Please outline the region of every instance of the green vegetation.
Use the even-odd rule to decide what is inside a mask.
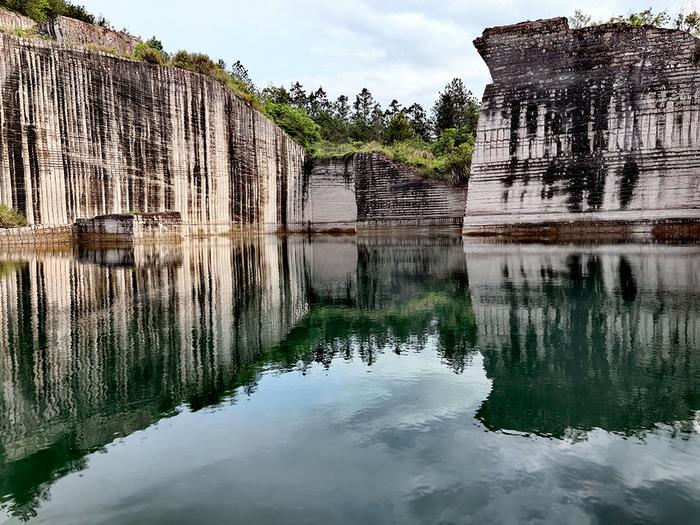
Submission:
[[[612,17],[607,23],[624,23],[639,27],[646,26],[653,26],[657,27],[678,29],[692,34],[697,37],[700,37],[700,12],[696,11],[680,12],[674,16],[670,15],[666,10],[658,12],[654,12],[653,8],[649,8],[640,12]],[[570,26],[575,29],[599,25],[606,22],[593,20],[592,16],[586,14],[579,10],[576,10],[573,16],[569,18]]]
[[[79,20],[88,23],[106,26],[110,24],[102,17],[96,17],[88,12],[83,6],[76,5],[66,0],[0,0],[0,7],[26,16],[38,22],[42,22],[46,20],[60,15]]]
[[[479,112],[479,104],[460,79],[453,79],[439,95],[430,119],[418,103],[405,108],[395,99],[385,111],[376,101],[368,89],[360,90],[351,107],[348,96],[342,95],[333,102],[329,101],[323,87],[308,94],[300,83],[294,83],[289,90],[282,87],[267,87],[259,94],[265,102],[265,108],[274,107],[279,111],[283,106],[307,114],[308,119],[296,119],[293,127],[276,113],[267,112],[270,117],[294,138],[306,146],[313,157],[319,159],[344,158],[355,153],[372,152],[382,153],[392,159],[418,167],[423,176],[441,179],[456,184],[464,183],[468,180]],[[311,141],[318,129],[320,140]]]
[[[27,265],[27,262],[17,261],[0,261],[0,280],[10,276],[21,270],[21,269]]]
[[[154,38],[153,38],[146,42],[139,43],[134,50],[134,58],[137,60],[159,65],[166,65],[169,59],[168,55],[163,50],[162,43]]]
[[[308,150],[321,141],[320,126],[309,117],[304,111],[289,105],[267,101],[263,107],[264,112],[275,122],[292,136],[303,146]]]
[[[0,203],[0,228],[10,228],[26,226],[27,225],[27,221],[26,217],[19,212]]]

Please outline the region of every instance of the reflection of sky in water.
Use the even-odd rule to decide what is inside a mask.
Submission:
[[[48,328],[38,336],[4,334],[7,349],[2,411],[24,424],[3,426],[3,467],[5,502],[15,494],[39,492],[36,523],[294,523],[327,522],[505,523],[512,522],[586,523],[686,522],[700,512],[699,368],[697,252],[673,248],[462,247],[459,243],[359,241],[352,239],[318,243],[275,241],[263,246],[221,245],[165,254],[166,265],[148,253],[148,265],[139,267],[139,253],[127,253],[128,264],[105,263],[103,255],[83,254],[79,267],[68,259],[31,261],[14,267],[0,284],[7,326]],[[55,459],[51,479],[21,474],[39,465],[42,443],[60,442],[67,435],[71,461]],[[63,272],[87,282],[73,298],[51,297],[51,279],[60,281]],[[49,373],[41,384],[16,363],[41,363]],[[44,314],[14,306],[31,297]]]
[[[283,517],[286,523],[380,521],[447,523],[468,521],[500,523],[542,519],[560,523],[585,523],[592,519],[587,512],[607,522],[625,522],[646,516],[651,521],[675,521],[699,509],[698,494],[700,441],[672,439],[665,429],[637,441],[595,430],[580,442],[486,432],[473,417],[491,389],[478,354],[461,376],[445,368],[431,349],[419,354],[385,355],[370,368],[358,361],[334,363],[328,371],[317,365],[305,374],[267,372],[253,395],[194,413],[188,411],[110,445],[106,452],[90,456],[88,469],[57,482],[40,516],[45,523],[97,523],[108,513],[112,522],[241,522],[272,523]]]

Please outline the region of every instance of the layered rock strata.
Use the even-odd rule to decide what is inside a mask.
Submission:
[[[117,244],[139,242],[178,242],[183,240],[182,223],[181,215],[177,212],[164,212],[160,213],[138,214],[118,214],[99,216],[92,219],[79,219],[74,226],[74,232],[75,240],[80,244],[89,244],[93,243],[106,244]]]
[[[348,158],[316,162],[305,185],[304,228],[314,231],[343,230],[370,231],[378,229],[409,228],[433,228],[443,231],[457,231],[461,228],[466,197],[466,186],[454,186],[444,182],[423,177],[416,168],[392,161],[380,153],[359,153]]]
[[[555,228],[570,223],[595,229],[612,225],[632,227],[631,235],[649,236],[657,225],[656,235],[670,234],[668,224],[696,223],[700,220],[700,40],[684,32],[655,28],[610,24],[576,30],[569,29],[566,19],[554,19],[486,30],[474,43],[491,70],[493,83],[486,88],[478,130],[464,229],[465,234],[509,233],[515,228],[540,227],[543,223]]]

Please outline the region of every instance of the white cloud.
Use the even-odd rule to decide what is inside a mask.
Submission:
[[[181,0],[120,0],[84,0],[87,8],[105,14],[117,27],[126,26],[143,35],[158,35],[170,49],[200,50],[230,62],[240,59],[248,66],[255,81],[260,85],[288,83],[298,80],[309,88],[324,87],[332,98],[344,93],[351,97],[365,86],[385,105],[395,98],[407,105],[415,100],[430,108],[439,90],[454,77],[461,77],[478,97],[489,79],[488,70],[471,44],[485,27],[513,23],[525,20],[570,15],[574,8],[565,5],[559,0],[533,0],[526,2],[503,0],[476,2],[469,0],[338,0],[333,3],[321,0],[256,0],[201,0],[197,10],[191,10],[191,3]],[[674,10],[698,2],[677,0],[606,1],[580,0],[576,6],[600,19],[649,7]]]

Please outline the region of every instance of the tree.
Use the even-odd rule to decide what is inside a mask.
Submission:
[[[249,92],[255,94],[257,93],[257,89],[255,85],[249,75],[247,68],[242,64],[240,60],[237,60],[233,65],[230,72],[233,78],[237,81]]]
[[[415,140],[417,136],[407,116],[402,112],[398,112],[390,120],[383,134],[383,143],[389,145],[410,140]]]
[[[307,100],[308,107],[308,111],[311,117],[314,118],[318,117],[325,113],[330,115],[331,107],[325,91],[322,87],[319,87],[317,91],[310,93]]]
[[[279,126],[304,147],[308,149],[321,140],[320,129],[318,125],[302,110],[288,105],[271,102],[266,102],[264,106],[265,111],[274,121]]]
[[[376,103],[371,93],[367,88],[363,88],[357,95],[353,104],[352,121],[352,138],[359,141],[366,142],[372,139],[372,130],[373,110],[375,109]]]
[[[402,105],[395,99],[393,99],[385,113],[387,120],[390,121],[394,117],[403,111]]]
[[[626,23],[635,26],[650,26],[663,27],[670,21],[670,17],[666,11],[662,11],[658,13],[654,13],[652,9],[650,8],[638,13],[633,13],[626,16],[620,15],[612,18],[610,21],[614,23]]]
[[[164,47],[161,41],[159,40],[154,36],[153,37],[146,41],[145,43],[149,48],[153,49],[162,53],[164,52]]]
[[[261,95],[265,102],[273,102],[279,104],[286,104],[290,105],[292,102],[291,96],[288,90],[282,86],[277,87],[272,85],[263,89]]]
[[[370,132],[368,140],[371,141],[380,141],[385,130],[386,122],[385,114],[380,105],[381,104],[376,103],[372,110],[370,118]]]
[[[674,24],[676,29],[688,32],[696,36],[700,36],[700,13],[696,11],[694,11],[687,13],[679,13],[675,19]]]
[[[573,16],[569,17],[569,24],[572,29],[580,29],[594,25],[591,16],[583,13],[583,11],[576,9]]]
[[[334,103],[333,108],[334,114],[336,118],[341,119],[345,121],[349,120],[350,115],[350,111],[349,98],[344,95],[340,95]]]
[[[431,139],[431,127],[426,113],[424,109],[420,104],[415,103],[405,110],[405,114],[411,124],[412,128],[418,137],[425,142],[429,142]]]
[[[299,109],[308,110],[308,98],[306,93],[303,87],[299,82],[295,82],[292,86],[290,92],[292,105]]]
[[[466,89],[462,80],[456,78],[451,81],[439,95],[438,99],[433,109],[435,131],[438,136],[445,130],[453,128],[467,128],[470,132],[475,133],[478,122],[479,114],[479,104],[471,92]]]

